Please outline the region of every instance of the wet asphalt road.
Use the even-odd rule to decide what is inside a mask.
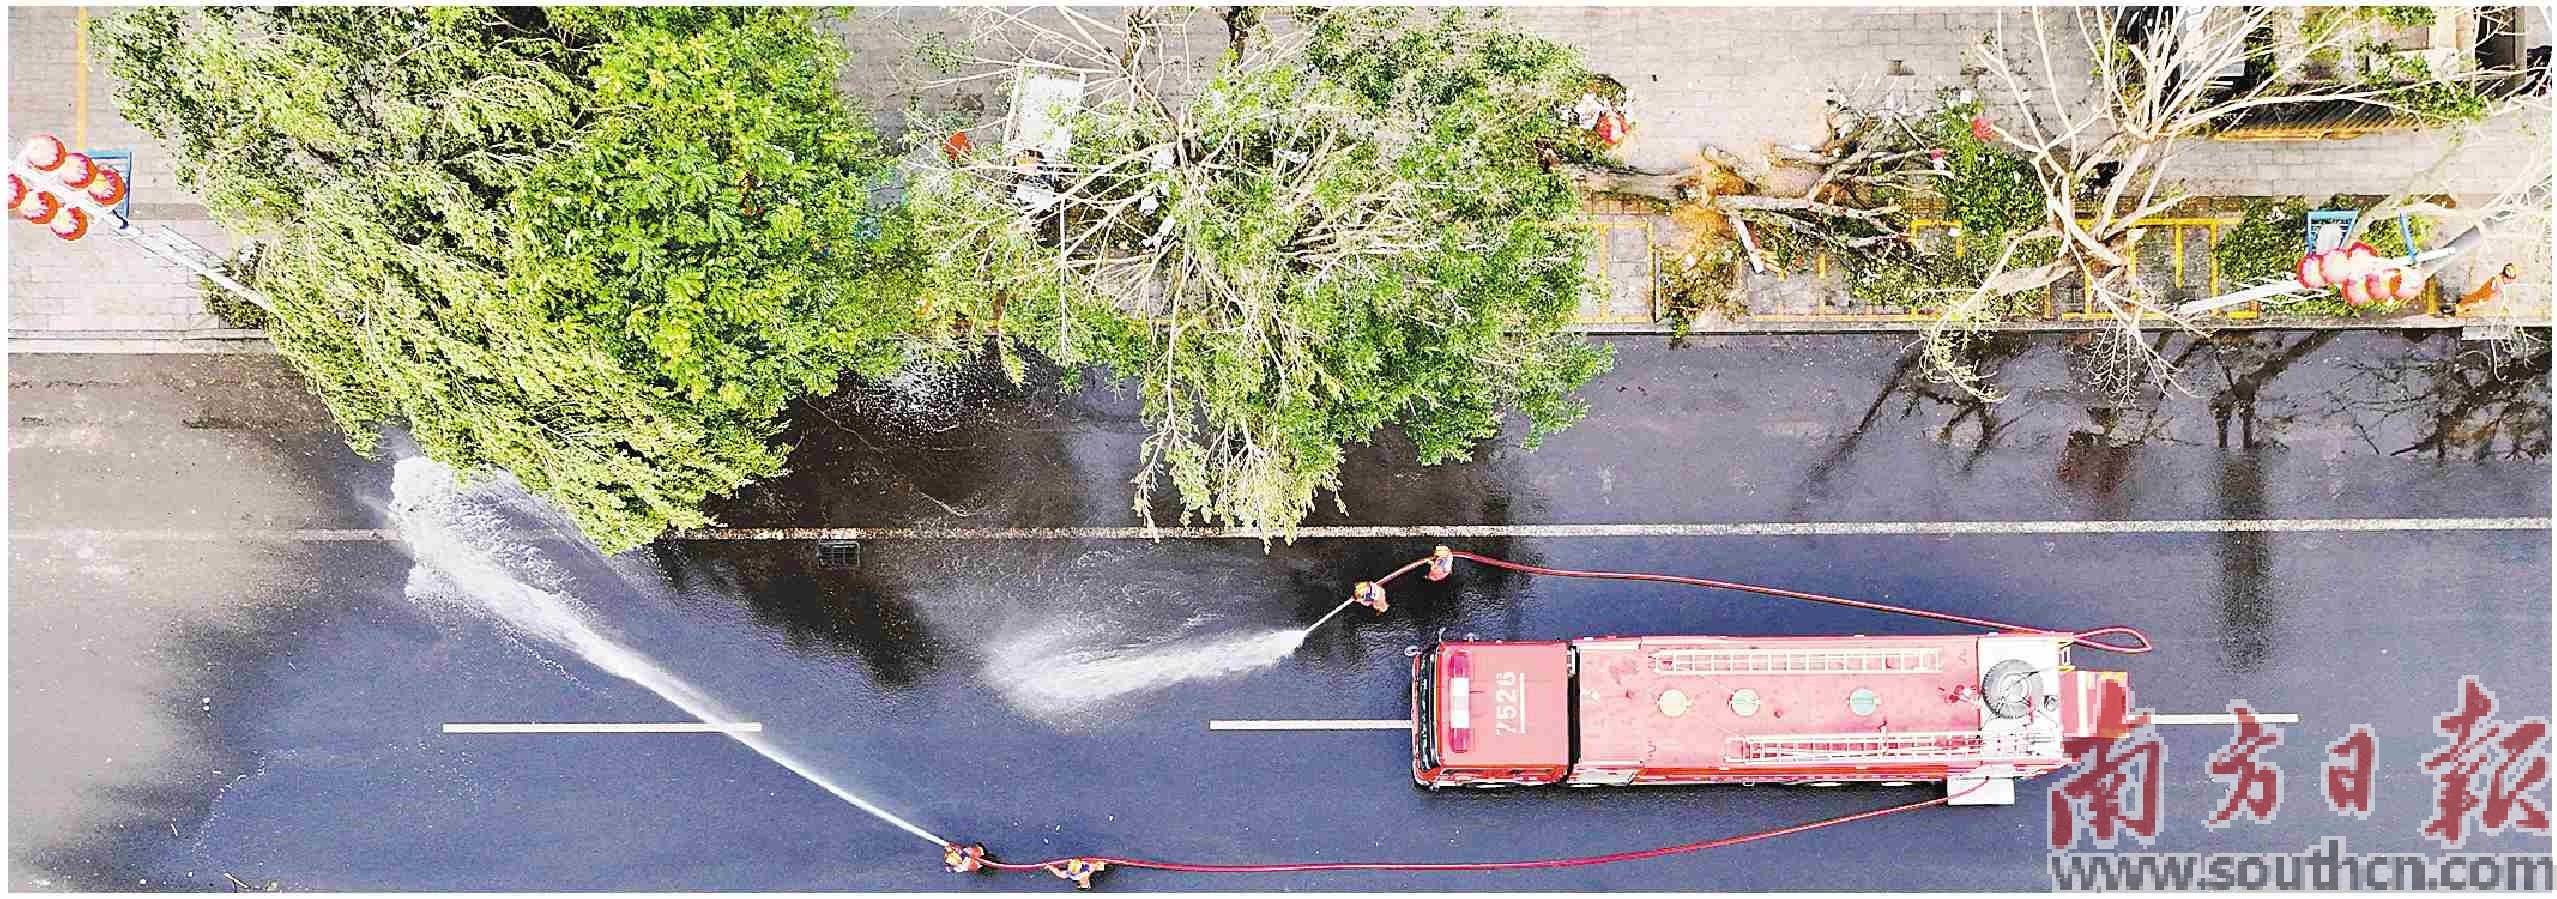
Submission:
[[[276,529],[383,527],[391,466],[353,457],[269,359],[11,357],[11,527],[127,533],[11,540],[10,885],[17,888],[218,889],[240,882],[297,889],[1053,889],[1041,878],[963,880],[939,872],[933,851],[725,738],[712,735],[444,736],[445,721],[676,721],[681,711],[559,647],[504,630],[466,605],[409,598],[412,561],[396,542],[268,540]],[[1412,787],[1400,734],[1209,734],[1209,718],[1403,716],[1407,647],[1438,635],[1538,639],[1605,633],[1921,632],[1932,625],[1662,587],[1540,580],[1466,569],[1447,584],[1399,587],[1391,617],[1346,616],[1273,665],[1072,707],[1056,677],[1133,677],[1079,662],[1129,645],[1150,659],[1312,621],[1361,580],[1427,551],[1430,539],[1325,540],[1262,547],[1257,541],[868,541],[850,565],[793,542],[672,542],[607,561],[556,543],[523,546],[625,643],[730,707],[831,778],[942,836],[983,841],[1008,858],[1101,851],[1203,861],[1503,859],[1616,851],[1737,833],[1933,796],[1924,788],[1425,793]],[[2547,359],[2497,369],[2445,339],[2362,333],[2265,335],[2192,355],[2191,395],[2115,404],[2068,389],[2068,354],[2047,338],[2004,346],[2008,403],[1954,403],[1906,371],[1899,338],[1620,339],[1618,369],[1587,390],[1590,418],[1529,454],[1506,442],[1465,465],[1420,469],[1394,437],[1353,452],[1344,513],[1325,508],[1312,525],[2546,516],[2549,504]],[[2234,700],[2303,718],[2266,757],[2287,771],[2287,798],[2273,822],[2205,830],[2226,789],[2204,770],[2227,728],[2166,728],[2163,850],[2295,850],[2330,834],[2363,851],[2418,851],[2433,787],[2421,764],[2465,674],[2496,690],[2504,719],[2548,714],[2550,538],[2543,531],[1488,539],[1461,548],[1543,564],[1711,575],[2054,627],[2137,625],[2163,648],[2125,661],[2141,703],[2168,712],[2218,711]],[[1136,432],[1126,397],[1006,387],[959,375],[904,390],[857,390],[800,412],[794,472],[727,505],[733,526],[1124,525]],[[1935,809],[1716,852],[1592,868],[1494,874],[1107,875],[1117,889],[2045,889],[2045,778],[2005,808]],[[2325,745],[2361,723],[2379,736],[2377,811],[2365,822],[2328,813],[2316,790]],[[2548,851],[2544,836],[2473,835],[2467,849]],[[239,531],[237,540],[134,539],[136,530]]]

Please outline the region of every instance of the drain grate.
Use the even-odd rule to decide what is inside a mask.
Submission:
[[[860,563],[860,545],[855,541],[841,540],[839,541],[822,541],[816,544],[817,561],[821,568],[848,569],[858,568]]]

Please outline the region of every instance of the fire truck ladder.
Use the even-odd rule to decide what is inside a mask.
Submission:
[[[1742,648],[1698,648],[1657,650],[1651,656],[1655,673],[1669,675],[1762,674],[1830,674],[1845,673],[1896,674],[1939,673],[1944,669],[1938,648],[1822,648],[1746,647]]]
[[[1841,762],[1924,760],[1963,758],[2010,757],[2028,755],[2029,744],[2024,734],[2001,734],[1994,737],[1977,732],[1951,732],[1809,734],[1733,737],[1727,761],[1734,763]]]

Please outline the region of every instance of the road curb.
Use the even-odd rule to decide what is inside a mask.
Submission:
[[[269,354],[277,352],[264,330],[259,329],[194,329],[167,331],[40,331],[12,330],[7,335],[6,350],[9,354]]]
[[[183,331],[10,331],[5,350],[11,354],[272,354],[278,352],[263,329],[199,329]],[[1848,333],[1913,333],[1926,329],[1928,321],[1814,320],[1787,319],[1724,323],[1682,331],[1668,323],[1614,323],[1573,325],[1568,331],[1594,336],[1731,336]],[[2221,323],[2208,328],[2212,331],[2280,330],[2447,330],[2487,327],[2550,328],[2550,321],[2507,318],[2417,316],[2380,319],[2284,319]],[[2088,321],[1983,323],[1979,329],[2004,333],[2074,333],[2109,329],[2112,321]]]
[[[1572,325],[1568,331],[1599,336],[1640,335],[1730,336],[1764,334],[1876,333],[1914,333],[1930,327],[1931,321],[1892,320],[1765,319],[1700,326],[1683,331],[1669,323],[1604,323]],[[2549,328],[2550,321],[2500,317],[2413,316],[2375,319],[2294,318],[2214,322],[2203,327],[2209,332],[2266,330],[2454,330],[2490,326]],[[1978,330],[2006,333],[2074,333],[2112,329],[2117,324],[2109,320],[1993,322],[1978,325]],[[2154,331],[2172,330],[2173,325],[2160,321],[2149,328]]]

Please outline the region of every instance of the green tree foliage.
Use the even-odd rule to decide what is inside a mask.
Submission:
[[[2484,82],[2472,79],[2437,78],[2429,63],[2419,56],[2395,54],[2388,45],[2373,43],[2362,48],[2366,58],[2373,61],[2360,80],[2367,85],[2389,85],[2393,88],[2381,96],[2386,102],[2416,116],[2429,125],[2480,123],[2494,114],[2497,103]]]
[[[1931,152],[1940,153],[1945,177],[1934,189],[1942,198],[1950,218],[1960,223],[1966,235],[1979,237],[1994,246],[2012,234],[2042,225],[2047,217],[2045,201],[2031,164],[2020,153],[2000,142],[1984,138],[1974,123],[1984,121],[1985,107],[1981,102],[1948,95],[1939,97],[1943,105],[1919,120],[1914,126]]]
[[[2430,7],[2417,5],[2367,6],[2360,11],[2364,14],[2389,25],[2402,28],[2430,26],[2437,20],[2437,11]]]
[[[2306,216],[2310,209],[2304,200],[2296,198],[2249,198],[2242,207],[2240,222],[2222,235],[2213,249],[2221,276],[2232,289],[2250,287],[2278,277],[2291,276],[2305,251]]]
[[[1094,363],[1137,386],[1148,427],[1135,507],[1150,516],[1149,488],[1161,477],[1176,486],[1184,520],[1289,530],[1309,514],[1318,492],[1338,490],[1344,445],[1396,425],[1414,441],[1424,464],[1465,459],[1514,410],[1526,419],[1530,444],[1582,413],[1570,393],[1609,364],[1606,352],[1561,331],[1585,292],[1588,236],[1571,183],[1543,163],[1577,141],[1559,111],[1582,94],[1591,76],[1565,48],[1454,13],[1424,19],[1391,10],[1340,9],[1299,13],[1287,38],[1252,35],[1178,104],[1144,88],[1096,86],[1072,122],[1072,151],[1031,176],[987,149],[917,180],[909,200],[924,258],[924,305],[953,323],[1000,336],[1001,351],[1035,350],[1071,367]],[[1063,197],[1046,206],[1017,199],[1027,176]],[[1145,60],[1151,51],[1130,50],[1098,57]]]
[[[463,470],[504,469],[566,509],[602,547],[618,551],[674,527],[703,525],[702,500],[779,470],[787,448],[769,445],[781,407],[794,396],[831,389],[846,370],[883,374],[898,365],[895,337],[912,323],[876,239],[901,227],[870,200],[886,169],[871,129],[833,91],[841,52],[802,9],[283,8],[186,10],[149,7],[99,21],[96,33],[123,82],[124,112],[179,154],[182,174],[227,228],[262,242],[253,281],[277,303],[270,333],[366,452],[384,426],[405,426],[428,455]]]

